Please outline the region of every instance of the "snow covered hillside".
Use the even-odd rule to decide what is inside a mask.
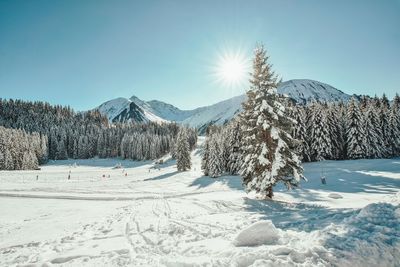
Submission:
[[[112,121],[135,121],[139,122],[154,121],[174,121],[188,125],[192,127],[203,128],[210,124],[214,124],[221,125],[233,118],[237,113],[241,111],[241,103],[246,99],[246,95],[242,95],[208,106],[202,107],[192,110],[181,110],[170,104],[155,100],[146,102],[134,96],[129,99],[122,98],[118,98],[104,103],[98,107],[99,111],[104,114]],[[347,101],[352,97],[329,85],[317,81],[302,79],[304,80],[290,80],[282,83],[278,88],[278,92],[286,95],[298,102],[302,104],[315,100],[326,102],[341,101]]]
[[[240,112],[242,108],[241,103],[246,99],[245,95],[240,95],[218,103],[205,107],[199,108],[195,110],[193,115],[182,121],[182,123],[193,127],[199,128],[200,130],[210,124],[222,125],[232,119],[236,114]]]
[[[286,95],[293,99],[297,102],[303,104],[313,101],[327,102],[348,101],[351,97],[350,95],[346,94],[339,90],[327,84],[320,82],[312,80],[302,79],[294,79],[281,83],[278,89],[278,93]]]
[[[222,266],[400,266],[400,159],[329,161],[304,164],[305,174],[310,182],[303,182],[300,189],[289,192],[282,187],[276,189],[275,201],[260,200],[243,191],[240,176],[226,176],[215,179],[203,176],[200,170],[201,143],[205,139],[199,138],[198,148],[192,154],[192,170],[185,172],[177,172],[174,162],[166,157],[164,165],[156,165],[150,161],[137,162],[112,159],[71,160],[52,162],[42,167],[41,171],[0,171],[0,266]],[[323,185],[320,180],[322,171],[327,178],[327,184]],[[124,168],[113,168],[121,162]]]

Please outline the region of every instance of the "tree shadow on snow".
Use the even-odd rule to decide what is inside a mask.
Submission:
[[[219,183],[226,185],[231,188],[237,190],[244,190],[242,183],[241,177],[239,176],[223,176],[215,178],[212,178],[208,176],[202,176],[197,178],[189,185],[191,186],[195,186],[199,188],[204,188],[210,186],[214,184]]]
[[[267,220],[271,220],[277,228],[281,228],[308,232],[325,228],[330,224],[337,221],[341,221],[345,218],[359,211],[351,209],[329,209],[325,207],[314,205],[298,203],[288,203],[272,200],[263,200],[244,198],[244,205],[245,209],[251,212],[260,214],[262,215],[261,219]]]
[[[374,160],[329,161],[310,163],[304,164],[305,170],[305,175],[309,181],[301,183],[301,187],[306,191],[310,189],[314,190],[329,191],[348,193],[360,193],[358,192],[385,194],[396,193],[400,187],[400,169],[397,165],[395,160],[391,159],[376,159]],[[327,181],[326,185],[321,183],[321,176],[325,176]]]
[[[159,180],[166,179],[179,173],[178,171],[176,171],[168,173],[153,177],[154,178],[149,178],[143,180],[145,181],[154,181]]]
[[[295,188],[291,190],[289,190],[282,184],[280,183],[274,187],[274,192],[277,192],[291,195],[292,196],[296,199],[300,199],[303,201],[315,202],[322,201],[326,201],[326,198],[321,197],[320,195],[314,192],[310,192],[310,190],[302,188],[300,184],[300,188]]]

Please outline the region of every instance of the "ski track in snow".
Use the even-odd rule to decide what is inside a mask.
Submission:
[[[61,164],[53,163],[43,167],[41,171],[0,172],[0,266],[340,266],[361,266],[381,264],[381,266],[400,266],[400,176],[399,160],[370,160],[314,163],[305,165],[305,173],[311,182],[303,184],[301,189],[288,193],[278,185],[275,201],[258,200],[253,194],[247,195],[242,189],[239,177],[222,177],[215,179],[202,176],[200,170],[200,156],[195,150],[192,154],[193,166],[191,172],[177,173],[174,164],[169,164],[156,170],[151,163],[133,164],[125,169],[129,176],[124,176],[121,169],[111,169],[119,160],[106,160],[90,161],[90,166],[85,166],[85,161],[81,161],[76,169],[68,166],[74,161],[66,161]],[[245,246],[234,246],[234,240],[239,235],[246,238],[246,230],[257,235],[257,231],[272,231],[274,240],[265,240],[265,245]],[[319,176],[322,163],[329,183],[325,186],[320,185]],[[70,169],[72,173],[70,182],[64,178]],[[104,179],[103,174],[112,176]],[[383,201],[388,203],[372,204]]]

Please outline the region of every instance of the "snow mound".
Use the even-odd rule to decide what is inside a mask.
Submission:
[[[261,221],[253,224],[247,228],[243,230],[238,234],[233,243],[236,247],[247,246],[251,246],[270,245],[277,244],[281,236],[279,231],[271,221]]]
[[[342,195],[335,193],[331,193],[327,196],[330,198],[337,199],[341,199],[344,197]]]

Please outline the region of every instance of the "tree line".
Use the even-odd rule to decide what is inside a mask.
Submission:
[[[384,94],[381,98],[377,97],[371,98],[366,96],[362,97],[359,101],[353,98],[347,103],[320,103],[314,102],[307,106],[296,106],[293,110],[293,115],[296,120],[296,125],[293,129],[292,135],[299,140],[297,151],[303,161],[337,160],[369,158],[370,159],[395,157],[400,156],[400,98],[397,94],[391,103]]]
[[[47,161],[47,136],[35,132],[31,134],[26,133],[24,130],[8,129],[4,127],[0,126],[0,170],[13,170],[36,169],[38,168],[39,164],[43,163]]]
[[[54,106],[41,101],[33,102],[18,100],[0,100],[0,125],[6,128],[21,129],[28,136],[30,132],[33,136],[39,135],[43,140],[46,152],[46,158],[36,157],[39,163],[44,163],[48,160],[60,160],[69,158],[78,159],[92,158],[97,156],[102,158],[115,157],[121,157],[125,159],[140,160],[156,159],[174,150],[177,135],[182,126],[172,123],[151,123],[143,124],[131,122],[125,123],[109,124],[108,120],[97,111],[92,111],[76,113],[70,107]],[[23,143],[23,147],[29,147],[28,139],[8,138],[2,134],[1,141],[6,148],[16,146],[16,142]],[[191,148],[196,144],[196,130],[187,128],[185,131]],[[13,168],[9,167],[4,169],[32,169],[13,164]],[[21,161],[21,154],[14,154],[13,161]]]

